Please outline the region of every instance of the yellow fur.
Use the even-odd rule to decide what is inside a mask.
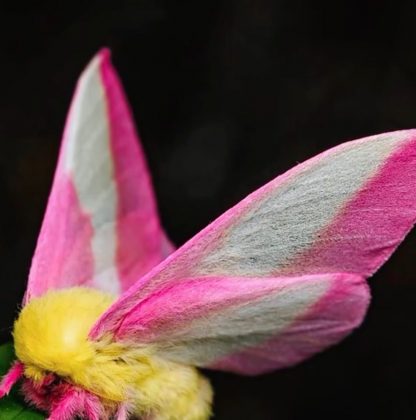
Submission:
[[[98,318],[112,303],[113,297],[97,290],[79,287],[58,291],[52,291],[39,298],[33,300],[23,308],[14,326],[14,336],[16,355],[25,365],[25,375],[38,382],[46,372],[53,372],[70,382],[74,383],[98,395],[108,404],[127,402],[135,414],[141,415],[152,414],[157,420],[204,420],[210,417],[212,393],[209,383],[194,367],[181,365],[159,358],[155,349],[150,346],[141,346],[136,343],[123,343],[112,341],[110,336],[101,341],[92,341],[88,339],[88,333]]]

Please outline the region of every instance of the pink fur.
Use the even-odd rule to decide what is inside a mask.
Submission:
[[[138,139],[129,107],[120,82],[111,64],[109,50],[104,50],[100,53],[101,63],[101,76],[106,93],[112,152],[115,169],[115,178],[117,185],[119,199],[118,204],[118,269],[124,291],[144,274],[160,262],[167,254],[164,246],[168,241],[161,227],[157,213],[156,203],[144,154]],[[170,252],[174,249],[170,246]]]
[[[23,384],[22,389],[27,401],[42,410],[50,413],[49,420],[71,420],[76,416],[83,416],[88,420],[103,420],[108,418],[108,414],[104,408],[98,396],[92,394],[87,391],[82,389],[62,380],[57,376],[49,374],[39,383],[34,382],[27,378]]]
[[[61,398],[57,404],[52,407],[48,420],[72,420],[75,416],[83,414],[84,408],[84,399],[82,394],[72,389],[73,390],[68,390],[66,394]]]
[[[35,382],[27,378],[23,381],[22,390],[27,401],[42,410],[47,411],[51,411],[54,407],[58,406],[62,399],[67,395],[72,395],[74,391],[74,387],[71,385],[59,379],[59,377],[53,374],[48,374],[39,382]]]
[[[83,390],[84,408],[84,414],[88,420],[103,420],[104,417],[107,417],[104,410],[99,398],[99,397]]]
[[[0,398],[1,398],[8,394],[12,388],[15,384],[17,382],[22,378],[24,370],[24,365],[20,362],[15,362],[4,377],[0,383]]]
[[[128,412],[125,404],[121,404],[117,412],[116,416],[116,420],[127,420],[128,418]]]

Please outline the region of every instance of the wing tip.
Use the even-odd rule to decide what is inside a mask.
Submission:
[[[102,72],[110,70],[111,72],[115,73],[115,69],[113,68],[112,61],[112,53],[110,48],[108,47],[102,47],[96,54],[94,58],[96,58],[100,68]]]
[[[323,307],[334,304],[334,302],[339,302],[336,306],[335,312],[340,311],[344,311],[348,316],[351,329],[357,328],[362,322],[364,318],[371,300],[371,293],[369,285],[364,276],[354,273],[336,273],[332,278],[333,280],[332,285],[314,309],[319,311]]]
[[[82,73],[78,80],[77,87],[81,86],[82,84],[87,83],[88,79],[94,74],[98,72],[100,73],[103,69],[112,69],[111,59],[112,55],[111,51],[109,47],[102,47],[92,58],[88,63]]]
[[[110,62],[111,60],[111,54],[112,56],[111,49],[108,47],[105,46],[101,48],[100,49],[96,54],[96,55],[100,60],[102,62]]]

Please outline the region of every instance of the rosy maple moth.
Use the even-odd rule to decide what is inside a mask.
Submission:
[[[33,260],[22,309],[13,327],[16,360],[0,384],[0,396],[6,395],[19,379],[27,401],[48,413],[50,420],[69,420],[78,417],[94,420],[114,418],[121,420],[134,416],[154,420],[205,420],[211,415],[212,388],[197,368],[202,367],[253,375],[293,365],[342,339],[362,322],[371,296],[366,280],[384,263],[413,226],[416,215],[416,130],[400,131],[373,136],[339,145],[297,166],[263,186],[213,222],[176,251],[160,225],[148,170],[121,85],[111,64],[108,50],[102,50],[95,56],[79,80],[66,123],[60,155],[47,208]]]

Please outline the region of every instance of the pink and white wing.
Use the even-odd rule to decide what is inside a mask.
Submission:
[[[180,363],[250,374],[256,374],[295,364],[331,344],[338,342],[362,322],[369,302],[369,292],[365,279],[357,275],[330,273],[296,277],[245,278],[207,277],[183,279],[179,282],[161,289],[139,303],[124,319],[115,332],[117,339],[144,344],[153,344],[159,356]]]
[[[79,79],[66,123],[60,155],[46,212],[32,263],[25,300],[41,295],[51,288],[63,288],[78,285],[93,286],[112,293],[119,293],[127,289],[133,282],[160,262],[173,249],[160,226],[150,178],[144,156],[121,84],[111,64],[109,50],[102,50],[95,56]]]
[[[410,130],[379,135],[343,144],[301,164],[262,187],[220,217],[141,279],[108,310],[90,332],[93,339],[112,333],[116,339],[155,343],[163,355],[183,363],[248,373],[255,373],[291,365],[339,340],[362,321],[369,298],[369,294],[364,279],[374,273],[388,258],[416,222],[416,131]],[[215,287],[226,288],[232,300],[238,301],[243,296],[249,296],[243,304],[235,304],[214,292]],[[189,286],[176,296],[173,292],[181,290],[182,284]],[[265,294],[256,298],[258,288]],[[196,312],[189,311],[194,306],[201,308]]]

